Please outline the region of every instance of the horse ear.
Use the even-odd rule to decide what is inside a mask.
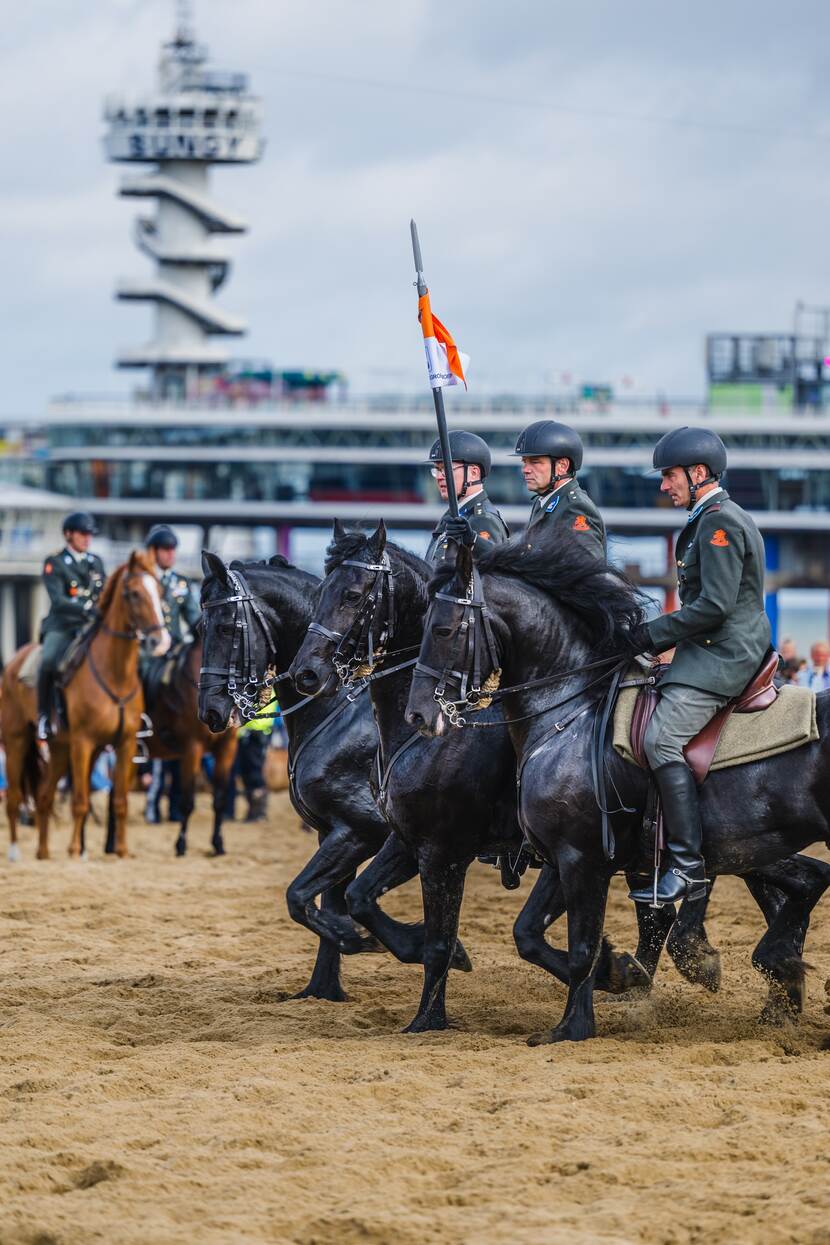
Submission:
[[[203,575],[207,577],[212,575],[225,585],[229,583],[227,566],[218,556],[210,551],[202,549],[201,562]]]
[[[387,531],[383,519],[381,519],[378,527],[375,532],[368,537],[367,543],[370,554],[376,562],[382,557],[386,546],[387,538]]]
[[[346,526],[339,518],[335,518],[333,522],[333,540],[337,540],[346,535],[347,530]]]
[[[472,549],[468,546],[464,545],[459,545],[457,550],[456,563],[456,570],[458,575],[462,577],[465,581],[469,580],[472,573],[473,563]]]

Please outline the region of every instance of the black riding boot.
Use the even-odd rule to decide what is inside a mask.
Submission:
[[[53,672],[41,668],[38,678],[37,692],[38,706],[38,714],[37,735],[39,739],[48,739],[52,732],[53,696]]]
[[[654,887],[631,892],[630,897],[633,901],[659,906],[675,903],[687,897],[692,900],[706,898],[705,864],[702,855],[702,832],[697,787],[693,774],[684,762],[671,762],[656,768],[653,772],[660,796],[666,829],[666,867]]]

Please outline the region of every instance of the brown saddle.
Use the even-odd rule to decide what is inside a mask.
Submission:
[[[776,700],[779,691],[773,682],[779,663],[778,653],[771,648],[758,670],[742,693],[728,702],[684,748],[684,756],[698,784],[702,784],[708,773],[723,729],[732,713],[749,713],[764,710]],[[655,680],[640,689],[634,707],[631,725],[631,748],[639,764],[647,769],[643,744],[646,730],[659,699],[659,680],[669,665],[657,663],[650,671]]]

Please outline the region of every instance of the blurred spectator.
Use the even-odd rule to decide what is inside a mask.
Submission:
[[[797,654],[795,643],[791,638],[786,637],[779,646],[779,663],[775,681],[778,686],[783,684],[796,682],[799,669],[802,663]]]
[[[811,646],[810,653],[810,662],[798,673],[798,683],[809,688],[814,691],[819,692],[827,689],[830,685],[830,645],[825,641],[818,641]]]

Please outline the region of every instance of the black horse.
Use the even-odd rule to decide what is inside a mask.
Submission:
[[[380,739],[378,786],[385,815],[417,859],[424,899],[426,930],[425,980],[420,1008],[410,1030],[446,1027],[444,996],[448,949],[453,945],[466,872],[475,856],[498,854],[501,859],[518,857],[523,842],[516,817],[514,752],[500,713],[485,714],[489,727],[471,736],[456,732],[441,745],[422,739],[404,719],[413,663],[396,659],[420,646],[428,601],[427,586],[433,568],[412,553],[387,542],[383,523],[371,535],[348,529],[336,522],[314,620],[289,672],[303,694],[333,691],[335,670],[375,672],[370,687]],[[548,945],[544,929],[566,910],[556,868],[546,863],[513,929],[519,955],[569,983],[567,954]],[[674,909],[657,912],[646,905],[636,905],[640,934],[636,957],[614,953],[604,939],[596,977],[596,987],[618,993],[630,988],[648,989],[674,917]],[[669,948],[681,973],[715,990],[719,981],[719,956],[708,944],[703,926],[705,904],[683,904]],[[346,903],[353,918],[364,924],[363,907],[384,889],[399,884],[400,878],[391,875],[381,854],[346,891]],[[394,637],[395,649],[386,659],[385,648]]]
[[[360,918],[373,937],[358,929],[346,911],[344,893],[358,866],[382,849],[391,866],[414,877],[416,865],[407,849],[390,832],[369,788],[378,742],[369,696],[340,693],[333,699],[302,699],[284,676],[275,683],[288,735],[290,797],[299,814],[318,832],[319,849],[287,890],[286,900],[291,916],[321,939],[311,980],[300,996],[340,1001],[346,998],[340,982],[341,955],[378,949],[376,939],[403,960],[419,962],[423,959],[423,926],[399,923],[382,912],[372,898],[367,899]],[[279,555],[268,562],[234,562],[229,567],[215,554],[203,553],[202,566],[205,577],[202,588],[203,666],[199,696],[199,715],[212,731],[223,731],[237,705],[228,686],[240,650],[233,647],[245,621],[250,665],[262,687],[268,670],[280,677],[289,668],[310,622],[320,579],[294,567]],[[470,963],[460,944],[455,950],[453,966],[466,970]],[[239,583],[244,584],[253,602],[240,602]],[[239,609],[246,603],[257,606],[244,618]]]
[[[439,569],[431,584],[432,599],[407,710],[408,722],[430,736],[445,733],[458,707],[459,668],[465,664],[471,616],[490,631],[479,675],[498,674],[506,689],[503,703],[518,761],[520,815],[529,841],[542,856],[557,865],[567,905],[570,982],[565,1014],[554,1030],[532,1037],[531,1044],[591,1038],[595,1033],[593,990],[610,878],[617,869],[636,871],[642,859],[642,825],[648,781],[643,770],[622,760],[607,741],[599,766],[607,774],[609,797],[621,806],[612,819],[617,853],[610,862],[603,849],[600,813],[592,779],[592,726],[599,695],[597,664],[627,651],[629,629],[643,618],[642,599],[624,575],[611,565],[586,558],[569,533],[553,528],[538,535],[532,548],[520,537],[483,554],[475,571],[469,550],[459,549],[456,562]],[[701,790],[705,858],[710,878],[722,873],[745,875],[756,869],[759,894],[772,877],[788,897],[765,908],[773,921],[752,961],[773,980],[781,997],[796,1008],[801,1000],[803,968],[800,957],[809,912],[827,884],[827,866],[785,857],[814,842],[827,840],[830,791],[830,693],[818,696],[819,740],[794,753],[712,773]],[[545,683],[555,672],[557,683],[506,691],[536,680]]]

